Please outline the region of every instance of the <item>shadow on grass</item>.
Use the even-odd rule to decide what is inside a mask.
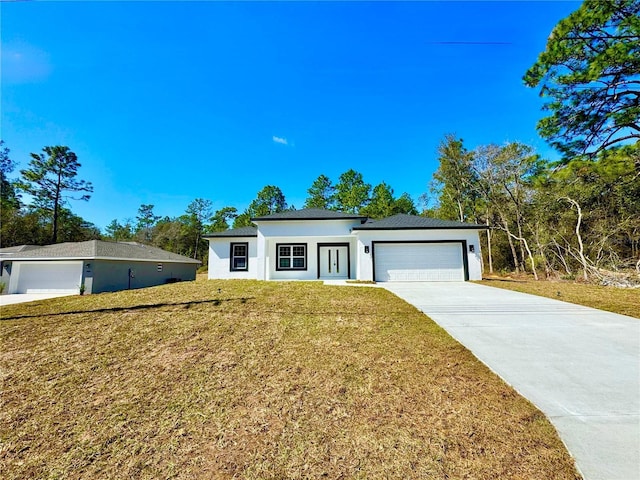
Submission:
[[[509,278],[484,277],[483,276],[482,281],[487,282],[496,282],[515,283],[526,283],[526,280]]]
[[[225,302],[239,301],[239,303],[244,304],[249,300],[256,298],[254,297],[243,297],[241,298],[215,299],[172,303],[166,303],[148,304],[128,306],[80,310],[59,312],[55,313],[43,313],[27,315],[19,315],[7,317],[4,316],[0,317],[0,321],[16,320],[49,316],[58,316],[91,313],[107,313],[127,311],[147,310],[168,307],[177,307],[182,306],[186,309],[199,305],[206,304],[210,304],[214,306],[218,306]]]

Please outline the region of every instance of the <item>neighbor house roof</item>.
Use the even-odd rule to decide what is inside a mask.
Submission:
[[[24,260],[67,260],[74,259],[147,261],[151,262],[184,263],[200,264],[200,261],[150,246],[134,242],[111,242],[96,240],[81,242],[73,242],[50,245],[23,251],[10,257],[11,261]]]
[[[0,248],[0,256],[11,255],[22,252],[28,250],[36,249],[41,247],[37,245],[18,245],[20,246],[16,246]]]
[[[257,237],[257,227],[248,226],[234,229],[211,233],[203,235],[203,238],[210,238],[227,237],[225,238],[234,237]]]
[[[426,217],[403,214],[399,214],[379,220],[368,222],[359,226],[353,227],[353,230],[400,230],[423,229],[486,229],[487,227],[482,225],[465,223],[454,221],[443,220]]]
[[[368,217],[355,214],[322,209],[308,208],[310,209],[294,210],[289,210],[265,216],[252,218],[251,221],[268,221],[291,220],[329,220],[352,219],[358,219],[364,221]]]

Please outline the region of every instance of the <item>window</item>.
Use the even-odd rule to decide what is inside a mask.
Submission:
[[[158,265],[157,263],[157,270],[158,272],[162,272],[163,270],[163,264],[159,263]],[[89,264],[87,264],[87,268],[89,269],[90,268]]]
[[[277,270],[306,270],[306,244],[276,244],[277,258]]]
[[[248,243],[231,243],[230,264],[230,271],[248,271]]]

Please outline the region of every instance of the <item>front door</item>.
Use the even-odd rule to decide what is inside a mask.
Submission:
[[[349,269],[348,246],[319,246],[319,258],[320,268],[319,270],[320,278],[349,278]]]

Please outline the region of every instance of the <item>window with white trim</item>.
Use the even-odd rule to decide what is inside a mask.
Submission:
[[[306,259],[307,246],[306,244],[277,244],[276,248],[277,254],[277,270],[307,270]]]
[[[242,243],[231,243],[230,262],[230,271],[248,271],[248,243],[244,242]]]

